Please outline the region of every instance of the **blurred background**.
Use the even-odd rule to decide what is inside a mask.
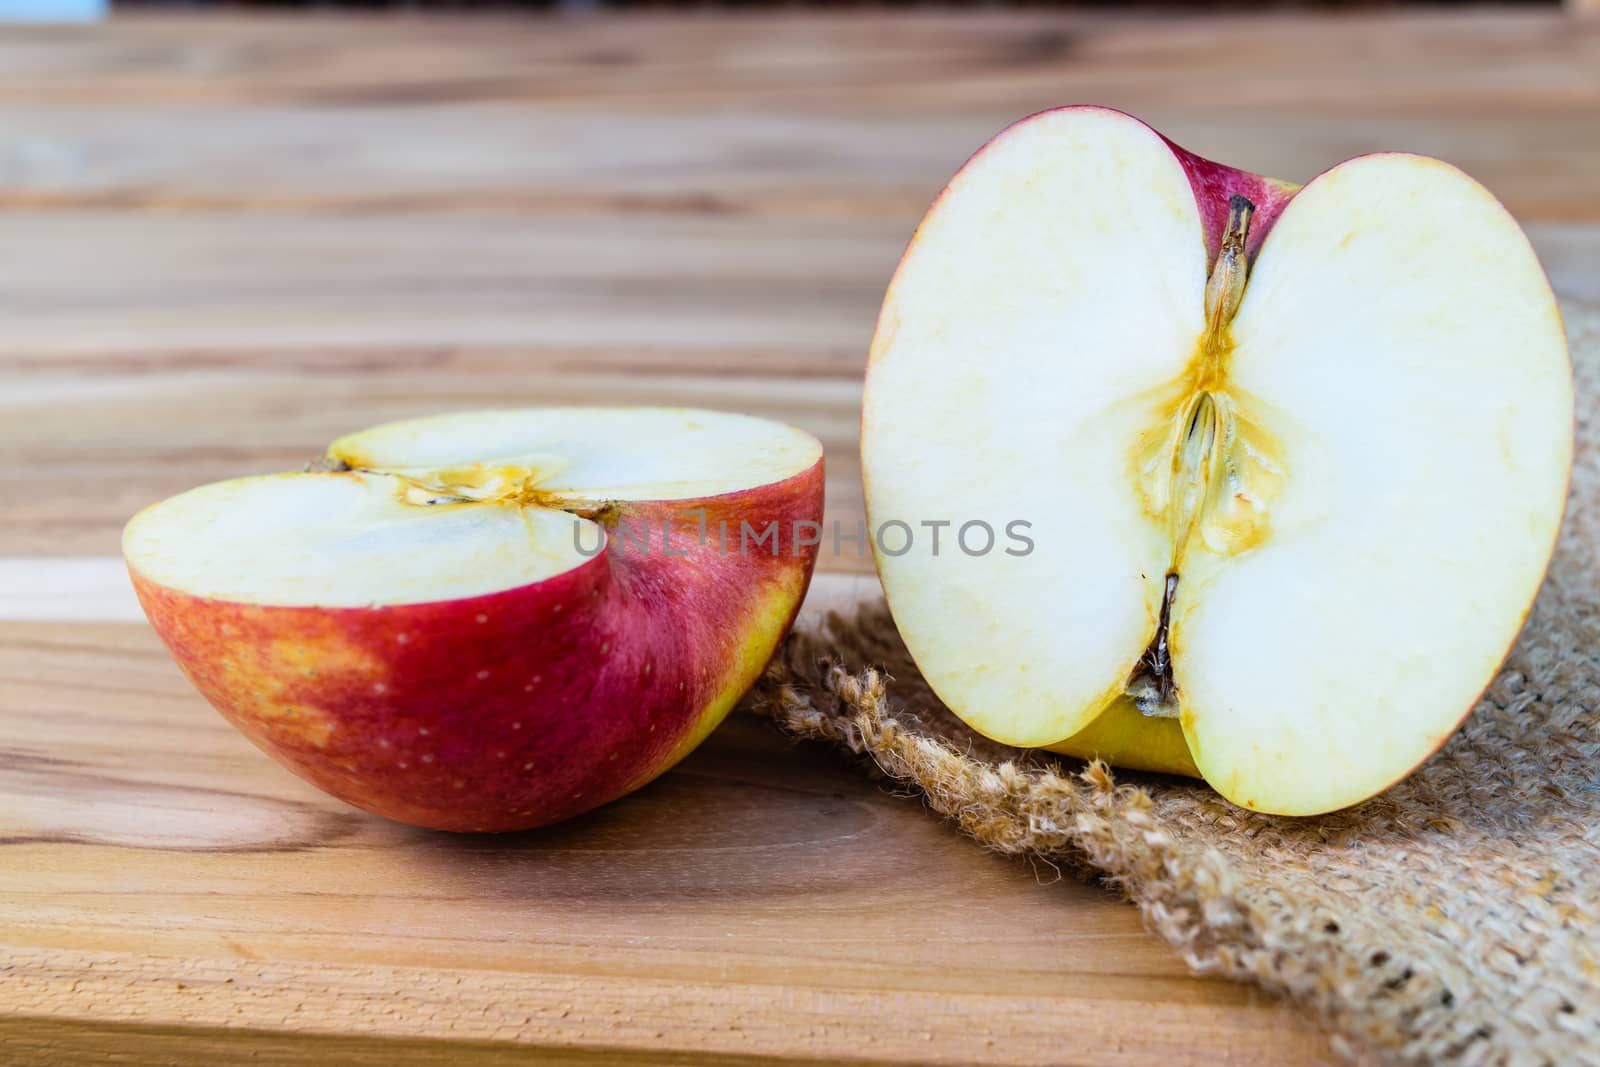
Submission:
[[[204,481],[301,466],[337,435],[382,420],[477,406],[560,403],[671,403],[715,406],[788,419],[828,444],[831,517],[850,525],[862,514],[855,446],[861,373],[881,294],[912,228],[950,174],[987,138],[1022,115],[1063,103],[1098,102],[1132,111],[1193,152],[1298,182],[1351,155],[1392,148],[1442,156],[1485,182],[1526,225],[1566,301],[1600,295],[1600,24],[1576,10],[1531,3],[1507,7],[1167,8],[996,6],[474,11],[131,5],[88,23],[0,28],[0,411],[1,558],[56,561],[52,589],[119,576],[118,531],[137,508]],[[871,562],[848,544],[821,565],[866,574]]]

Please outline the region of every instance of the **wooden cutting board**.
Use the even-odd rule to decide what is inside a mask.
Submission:
[[[1007,121],[1053,103],[1100,101],[1141,113],[1188,148],[1296,180],[1357,151],[1404,147],[1449,157],[1488,183],[1527,223],[1564,299],[1600,301],[1600,39],[1591,25],[1528,13],[1169,21],[1086,14],[471,20],[151,17],[74,30],[0,32],[0,798],[0,1062],[423,1062],[471,1053],[490,1063],[538,1049],[549,1062],[1315,1063],[1331,1055],[1314,1025],[1261,992],[1193,976],[1111,892],[977,849],[921,809],[819,751],[737,716],[679,769],[638,795],[553,830],[493,839],[430,834],[368,817],[320,795],[258,754],[191,691],[137,615],[116,557],[119,526],[139,506],[207,479],[300,466],[336,434],[386,418],[475,405],[656,401],[713,405],[787,418],[828,444],[830,518],[852,525],[862,514],[855,442],[860,367],[881,290],[921,210],[968,152]],[[869,562],[848,546],[825,557],[813,608],[873,593]]]
[[[100,1056],[128,1048],[189,1064],[264,1046],[288,1062],[323,1062],[337,1054],[391,1063],[429,1060],[446,1041],[486,1053],[522,1046],[652,1060],[672,1052],[691,1062],[759,1059],[1147,1063],[1154,1054],[1181,1061],[1197,1048],[1249,1050],[1279,1063],[1313,1062],[1322,1046],[1311,1028],[1264,995],[1223,982],[1192,979],[1167,949],[1142,931],[1134,908],[1061,872],[987,855],[927,814],[915,800],[891,795],[821,749],[784,742],[765,723],[739,715],[678,770],[641,794],[549,831],[490,838],[434,834],[371,818],[324,797],[263,758],[192,693],[147,628],[137,623],[0,623],[0,675],[6,685],[0,879],[0,1062],[68,1048]],[[830,575],[824,593],[852,583]]]

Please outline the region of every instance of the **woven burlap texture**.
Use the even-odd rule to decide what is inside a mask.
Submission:
[[[1255,982],[1317,1011],[1343,1055],[1360,1062],[1534,1065],[1600,1064],[1600,645],[1600,573],[1594,558],[1600,527],[1600,434],[1590,414],[1600,393],[1600,307],[1565,307],[1578,384],[1578,449],[1568,515],[1552,568],[1514,650],[1461,731],[1410,778],[1374,800],[1329,816],[1299,819],[1258,815],[1232,806],[1198,782],[1121,771],[1004,748],[965,730],[923,684],[881,604],[792,636],[752,698],[754,707],[794,734],[841,745],[886,777],[921,790],[928,805],[990,848],[1089,866],[1136,901],[1149,925],[1197,971]]]

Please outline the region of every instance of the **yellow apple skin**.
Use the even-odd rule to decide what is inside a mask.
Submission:
[[[1046,747],[1049,751],[1089,759],[1100,759],[1110,764],[1137,770],[1160,772],[1198,778],[1202,777],[1190,751],[1179,719],[1142,715],[1129,697],[1119,695],[1087,726],[1069,738]]]
[[[711,732],[758,677],[795,617],[815,564],[817,546],[794,536],[795,523],[821,523],[824,464],[774,484],[706,499],[626,503],[606,516],[607,548],[571,571],[519,588],[456,600],[364,608],[287,607],[214,600],[155,584],[130,566],[134,587],[150,621],[189,679],[229,722],[282,765],[335,797],[375,813],[418,826],[455,831],[512,831],[540,826],[584,812],[642,786],[678,761]],[[759,530],[776,521],[777,542],[741,552],[737,540],[741,519]],[[726,520],[732,529],[730,549],[722,551],[717,529]],[[648,529],[649,545],[622,534]]]

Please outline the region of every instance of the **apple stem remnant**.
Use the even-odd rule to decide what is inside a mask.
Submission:
[[[1223,235],[1218,256],[1207,282],[1204,294],[1206,329],[1203,351],[1206,356],[1196,385],[1203,390],[1221,385],[1224,358],[1233,346],[1226,332],[1242,300],[1249,269],[1245,248],[1250,223],[1255,210],[1254,204],[1244,196],[1234,195],[1230,198],[1228,223]]]

